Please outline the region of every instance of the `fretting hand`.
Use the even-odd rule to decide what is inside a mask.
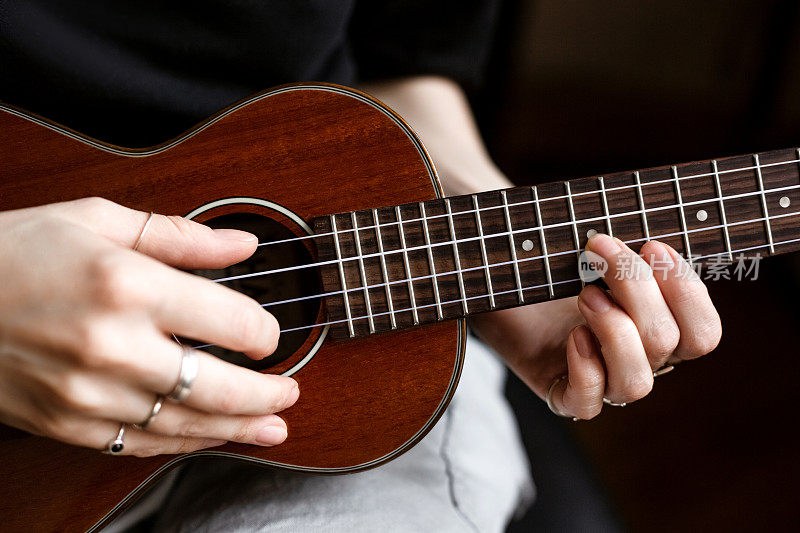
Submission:
[[[175,268],[222,268],[250,257],[257,243],[254,235],[236,230],[215,230],[179,217],[153,216],[137,251],[131,251],[148,218],[148,213],[131,210],[105,200],[93,198],[0,213],[0,281],[0,422],[72,444],[102,449],[117,435],[121,423],[137,424],[147,419],[159,396],[169,394],[177,384],[183,351],[168,335],[172,333],[241,351],[256,359],[269,355],[277,345],[279,330],[276,320],[250,297]],[[277,445],[287,437],[286,423],[274,414],[294,404],[300,392],[292,378],[262,374],[227,363],[198,350],[199,371],[183,404],[167,400],[145,430],[126,427],[123,453],[142,456],[191,451],[232,441],[262,445]]]
[[[593,418],[602,411],[604,398],[615,404],[629,403],[646,396],[653,387],[653,372],[666,364],[699,357],[713,350],[721,338],[721,323],[704,284],[675,250],[657,241],[646,242],[638,255],[620,241],[599,233],[588,241],[587,249],[601,256],[608,265],[604,278],[610,289],[608,293],[595,286],[587,286],[577,298],[490,313],[476,318],[474,323],[476,331],[503,356],[513,371],[544,399],[550,394],[551,405],[558,414],[585,419]]]

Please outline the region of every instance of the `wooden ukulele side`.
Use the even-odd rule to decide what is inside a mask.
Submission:
[[[0,211],[98,195],[140,210],[183,215],[212,200],[236,196],[268,199],[307,219],[332,213],[429,199],[441,194],[433,167],[418,140],[400,118],[366,95],[330,84],[287,86],[259,94],[225,110],[179,138],[148,150],[129,150],[95,141],[10,107],[0,106]],[[464,321],[452,321],[346,342],[325,341],[311,361],[294,375],[302,392],[297,404],[281,414],[289,426],[289,440],[273,449],[233,443],[194,454],[148,458],[113,457],[34,436],[0,425],[0,520],[4,531],[94,530],[106,524],[173,465],[197,455],[233,456],[267,465],[308,472],[343,473],[371,468],[398,456],[423,437],[441,415],[453,393],[460,373],[465,339]]]

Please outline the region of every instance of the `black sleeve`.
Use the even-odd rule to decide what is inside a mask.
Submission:
[[[501,0],[360,0],[356,5],[349,32],[360,80],[365,81],[411,75],[440,75],[453,78],[468,88],[475,88],[481,84],[492,41]]]

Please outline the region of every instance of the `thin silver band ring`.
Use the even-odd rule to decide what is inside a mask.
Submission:
[[[145,429],[153,420],[159,413],[161,409],[166,398],[162,395],[158,395],[153,405],[149,414],[146,419],[142,422],[137,424],[133,424],[133,427],[140,429]]]
[[[546,397],[546,402],[549,409],[556,415],[560,417],[566,418],[570,418],[574,421],[580,420],[576,417],[575,417],[561,413],[554,404],[553,399],[553,393],[557,385],[568,377],[567,375],[562,375],[554,380],[550,386],[547,392]]]
[[[182,345],[182,354],[180,370],[178,380],[173,390],[169,393],[167,397],[172,400],[177,402],[181,402],[187,398],[191,391],[191,387],[197,375],[199,366],[199,360],[194,350],[188,346]]]
[[[154,212],[150,212],[148,217],[135,243],[133,247],[133,251],[137,251],[142,242],[154,216]]]

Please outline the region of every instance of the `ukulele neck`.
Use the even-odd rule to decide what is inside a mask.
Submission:
[[[336,338],[354,337],[577,295],[584,285],[580,275],[580,255],[588,239],[595,232],[608,233],[636,249],[652,238],[669,244],[692,263],[727,262],[800,250],[800,150],[791,149],[669,166],[426,201],[321,217],[313,221],[332,335]]]

